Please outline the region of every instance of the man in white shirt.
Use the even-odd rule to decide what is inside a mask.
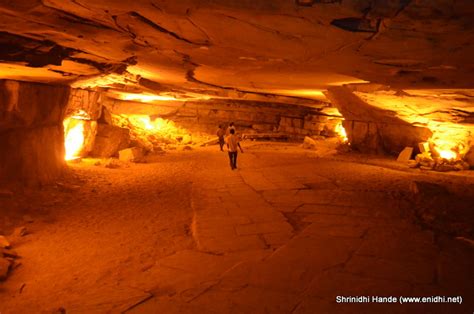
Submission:
[[[237,168],[237,162],[238,148],[243,154],[243,150],[240,145],[238,137],[235,135],[235,131],[234,129],[230,129],[230,133],[231,134],[226,137],[226,143],[227,145],[230,162],[231,169],[233,170]]]

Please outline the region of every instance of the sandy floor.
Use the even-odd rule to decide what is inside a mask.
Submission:
[[[71,165],[71,170],[58,187],[45,187],[39,191],[17,189],[13,200],[1,200],[3,208],[15,208],[0,220],[1,230],[8,234],[15,226],[25,225],[30,233],[23,237],[11,237],[13,247],[21,257],[21,264],[0,287],[0,313],[51,312],[63,308],[72,313],[136,312],[143,313],[206,313],[241,312],[256,313],[373,312],[388,311],[396,313],[419,312],[417,305],[339,304],[334,303],[335,295],[462,295],[463,305],[431,305],[430,312],[461,312],[472,306],[472,248],[443,234],[422,228],[413,217],[413,203],[409,196],[410,185],[414,180],[434,182],[447,186],[453,193],[466,194],[474,182],[472,174],[428,174],[405,168],[389,161],[353,155],[319,158],[312,152],[284,144],[247,145],[245,154],[239,154],[239,170],[231,171],[225,154],[212,147],[186,152],[175,152],[156,157],[154,163],[122,165],[119,169],[110,169],[87,162]]]

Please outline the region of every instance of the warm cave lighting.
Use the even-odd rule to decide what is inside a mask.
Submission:
[[[128,94],[122,94],[122,100],[133,101],[143,102],[164,101],[174,101],[178,100],[174,97],[170,96],[155,95],[147,94],[134,94],[130,93]]]
[[[151,121],[150,117],[145,115],[130,115],[129,117],[129,121],[135,126],[148,131],[160,132],[161,131],[172,131],[171,124],[172,123],[168,123],[166,120],[159,118],[154,119],[156,120]]]
[[[440,157],[444,159],[451,160],[456,159],[457,155],[456,153],[451,150],[440,150],[439,153]]]
[[[85,122],[88,118],[88,115],[84,111],[80,111],[74,115],[67,118],[63,122],[65,133],[65,160],[68,161],[80,158],[81,157],[81,153],[85,144],[84,128]]]
[[[462,158],[467,152],[470,146],[469,143],[470,134],[471,134],[469,130],[460,126],[455,126],[433,122],[428,125],[435,125],[430,128],[434,134],[430,140],[435,150],[441,158],[448,160],[458,160]]]
[[[335,130],[339,137],[342,141],[343,143],[347,143],[348,141],[348,139],[346,131],[341,122],[341,123],[336,126]]]

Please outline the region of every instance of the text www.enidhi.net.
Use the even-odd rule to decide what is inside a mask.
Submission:
[[[399,300],[400,304],[409,303],[455,303],[462,304],[462,297],[460,296],[454,296],[450,297],[445,296],[441,296],[419,297],[406,297],[400,296]]]

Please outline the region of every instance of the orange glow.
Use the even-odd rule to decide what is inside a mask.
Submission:
[[[145,115],[131,115],[127,117],[134,126],[148,131],[168,133],[178,133],[178,129],[177,129],[172,121],[168,121],[161,118],[156,118],[155,120],[151,121],[150,117]]]
[[[83,149],[85,144],[85,140],[84,131],[85,131],[84,124],[85,124],[84,120],[88,120],[89,116],[85,111],[81,110],[72,116],[67,118],[63,122],[65,132],[65,160],[67,161],[76,159],[81,157],[80,154]]]
[[[163,101],[175,101],[179,100],[174,97],[170,96],[155,95],[149,94],[125,94],[125,93],[121,95],[121,99],[123,100],[134,101],[144,102]]]
[[[421,90],[419,91],[410,91],[411,95],[397,96],[395,91],[381,91],[370,93],[355,92],[355,94],[371,105],[394,112],[396,116],[412,125],[426,127],[432,132],[432,136],[429,140],[435,152],[442,158],[448,160],[457,160],[462,159],[469,149],[474,133],[474,127],[469,124],[463,124],[463,114],[458,113],[454,115],[445,108],[454,108],[460,112],[472,112],[472,105],[469,101],[465,101],[455,94],[456,90],[443,90],[439,91],[435,90]]]
[[[456,158],[457,156],[458,155],[454,152],[450,150],[441,150],[440,152],[439,150],[440,157],[448,160],[452,160]]]
[[[65,160],[71,160],[76,159],[80,157],[79,155],[84,145],[85,140],[84,137],[84,121],[78,120],[76,125],[69,129],[69,125],[73,118],[68,118],[64,120],[64,129],[67,130],[65,137]]]
[[[335,130],[339,137],[343,142],[343,143],[347,143],[348,141],[348,139],[346,131],[341,122],[336,126]]]
[[[429,121],[427,124],[430,129],[434,133],[430,141],[436,151],[440,156],[442,158],[449,160],[460,159],[466,154],[470,146],[469,141],[471,134],[468,128],[458,124],[450,123],[444,123],[433,121]]]

